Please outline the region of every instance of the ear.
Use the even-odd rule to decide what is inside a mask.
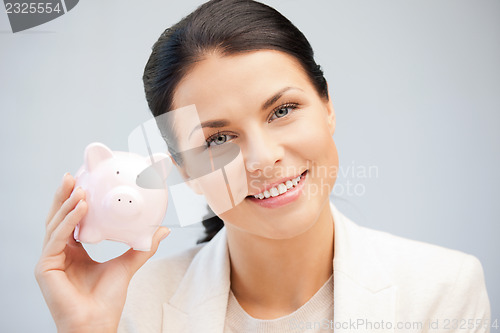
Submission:
[[[113,152],[105,145],[101,143],[95,142],[88,145],[85,150],[84,155],[84,161],[85,167],[88,171],[92,171],[103,161],[107,159],[113,158]]]
[[[173,157],[171,157],[171,161],[174,166],[176,167],[178,171],[181,175],[184,180],[185,184],[189,187],[197,194],[202,195],[203,193],[201,189],[201,187],[199,183],[196,179],[191,179],[188,174],[185,168],[177,163]]]
[[[333,135],[335,131],[336,122],[335,111],[333,107],[332,99],[330,93],[328,88],[328,91],[328,100],[326,105],[327,111],[327,122],[329,130],[331,135]],[[328,83],[327,82],[327,87],[328,87]]]

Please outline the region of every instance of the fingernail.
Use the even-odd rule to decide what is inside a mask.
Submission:
[[[81,190],[81,186],[76,186],[78,187],[74,188],[73,192],[71,194],[71,198],[77,191]]]
[[[69,173],[70,172],[68,172],[64,173],[64,174],[62,178],[63,182],[65,178]]]

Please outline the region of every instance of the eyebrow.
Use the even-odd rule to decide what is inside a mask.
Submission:
[[[221,120],[216,120],[206,121],[194,127],[189,135],[188,140],[196,130],[207,127],[214,128],[221,128],[229,125],[231,123],[228,121],[223,119]],[[267,109],[283,96],[284,93],[290,90],[294,90],[294,89],[302,91],[302,89],[288,86],[280,90],[264,102],[260,109],[264,110]]]
[[[263,104],[261,108],[262,109],[264,110],[268,108],[283,96],[284,93],[290,90],[294,90],[294,89],[303,91],[302,90],[302,89],[294,87],[290,87],[290,86],[282,89],[276,93],[263,103]]]
[[[214,120],[210,121],[206,121],[194,127],[190,134],[188,138],[189,140],[194,131],[198,130],[199,129],[207,127],[214,128],[219,128],[227,126],[231,123],[230,122],[226,120]]]

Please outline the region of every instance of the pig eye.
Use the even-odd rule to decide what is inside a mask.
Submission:
[[[119,174],[119,171],[117,171],[116,174]]]

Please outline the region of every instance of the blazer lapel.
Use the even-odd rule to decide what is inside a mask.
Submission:
[[[384,268],[379,262],[364,228],[358,226],[338,211],[332,203],[332,211],[335,223],[334,283],[334,324],[337,332],[360,331],[394,332],[395,315],[397,296],[397,287],[391,281]]]
[[[394,332],[395,317],[397,294],[397,287],[392,282],[379,262],[370,244],[370,239],[366,236],[365,229],[356,225],[341,213],[331,204],[335,227],[334,280],[334,323],[336,332],[361,331]],[[225,227],[218,232],[216,236],[195,255],[177,290],[168,303],[163,304],[163,332],[193,332],[216,333],[223,332],[230,286],[230,266]]]
[[[196,254],[185,274],[177,290],[168,303],[163,304],[163,332],[195,332],[218,333],[223,332],[230,285],[230,267],[225,228],[222,228],[211,241]]]

